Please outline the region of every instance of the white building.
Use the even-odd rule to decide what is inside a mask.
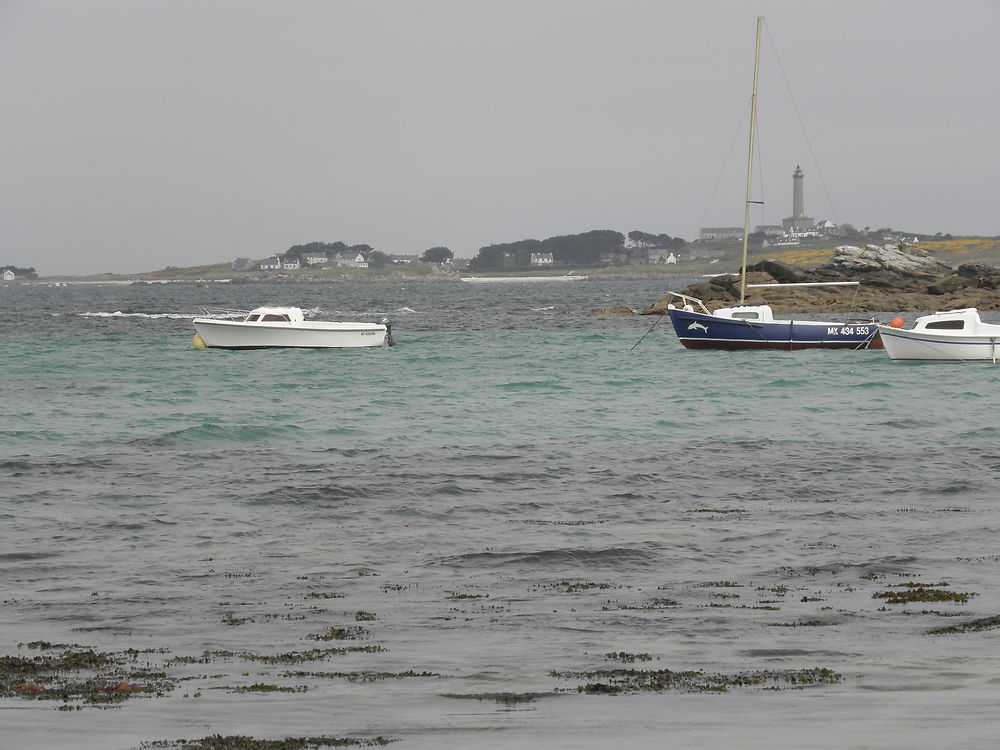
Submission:
[[[542,265],[552,265],[554,262],[554,258],[553,253],[531,253],[530,264],[535,266]]]
[[[704,241],[707,240],[737,240],[742,238],[743,234],[743,227],[701,227],[699,234],[699,239]]]
[[[308,266],[312,266],[324,263],[326,263],[328,259],[327,253],[323,252],[317,252],[316,251],[303,253],[301,256],[302,261]]]
[[[359,252],[355,253],[344,251],[336,254],[333,259],[338,267],[368,268],[368,263],[365,259],[364,255]]]

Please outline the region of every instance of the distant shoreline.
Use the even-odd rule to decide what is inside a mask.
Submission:
[[[619,268],[582,269],[572,273],[545,274],[533,273],[426,274],[407,274],[403,273],[385,274],[344,275],[335,277],[303,276],[287,274],[215,277],[203,276],[182,276],[151,278],[142,274],[101,278],[59,275],[3,282],[10,285],[71,286],[89,285],[130,286],[173,284],[222,284],[245,285],[264,283],[283,284],[318,283],[322,284],[353,283],[430,282],[437,283],[488,282],[558,282],[581,281],[595,278],[633,280],[699,276],[701,271],[687,269],[667,270],[655,267],[625,267]]]
[[[120,285],[150,283],[230,283],[234,284],[273,283],[404,282],[426,281],[457,282],[473,274],[424,263],[407,272],[405,265],[380,269],[328,269],[318,272],[311,270],[274,273],[232,271],[231,264],[223,263],[127,274],[112,273],[88,275],[53,274],[30,280],[18,279],[0,284],[97,284]],[[735,250],[726,250],[714,262],[708,258],[669,265],[576,267],[565,269],[524,268],[515,271],[500,269],[476,272],[475,277],[512,279],[529,276],[581,274],[594,278],[646,279],[700,276],[718,271],[719,267],[738,270],[739,263]],[[957,237],[947,240],[925,240],[914,246],[955,268],[964,263],[979,263],[1000,266],[1000,237]],[[819,267],[828,261],[834,251],[832,247],[753,250],[750,263],[766,259],[801,268]]]

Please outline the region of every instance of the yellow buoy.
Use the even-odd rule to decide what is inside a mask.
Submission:
[[[195,334],[191,343],[191,347],[197,349],[201,349],[206,348],[206,345],[199,333],[195,333]]]

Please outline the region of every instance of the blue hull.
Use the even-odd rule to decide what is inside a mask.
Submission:
[[[763,322],[725,318],[679,309],[669,309],[669,313],[673,327],[682,344],[688,349],[718,349],[731,350],[754,349],[790,350],[820,348],[843,349],[882,349],[878,325],[873,322],[848,322],[786,321]]]

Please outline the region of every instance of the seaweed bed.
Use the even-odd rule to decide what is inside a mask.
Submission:
[[[255,695],[307,693],[329,679],[355,684],[405,680],[462,680],[439,669],[403,668],[390,672],[366,661],[390,649],[377,640],[382,619],[369,609],[347,610],[339,614],[366,625],[330,625],[328,611],[310,609],[304,615],[280,616],[290,621],[323,619],[322,626],[291,637],[299,643],[336,641],[338,645],[260,653],[250,648],[205,651],[197,655],[174,654],[164,648],[100,651],[86,645],[37,641],[19,644],[19,655],[0,655],[0,699],[49,702],[56,711],[121,708],[129,700],[165,698],[187,686],[184,698],[201,698],[203,689]],[[781,582],[719,580],[657,587],[652,593],[624,582],[569,580],[532,584],[527,591],[558,606],[560,601],[571,601],[572,610],[634,618],[658,618],[667,623],[681,611],[703,610],[729,617],[751,617],[754,627],[835,627],[850,616],[958,617],[977,594],[953,590],[949,581],[886,583],[884,574],[866,573],[837,581],[838,572],[808,581],[821,571],[781,569]],[[565,698],[574,694],[618,696],[665,692],[722,694],[737,690],[766,691],[816,689],[843,682],[845,677],[829,667],[813,665],[774,669],[743,663],[725,671],[691,668],[635,668],[640,664],[669,658],[669,654],[618,650],[612,642],[596,653],[570,654],[572,669],[541,665],[532,682],[536,685],[549,681],[549,689],[468,693],[439,691],[439,698],[490,701],[508,709],[543,699]],[[188,750],[307,750],[312,748],[386,745],[399,738],[330,735],[268,739],[238,735],[141,742],[139,746]],[[440,619],[472,623],[495,622],[511,609],[498,592],[443,592]],[[960,635],[1000,628],[1000,615],[974,617],[954,625],[922,629],[925,636]],[[259,611],[252,617],[240,617],[227,610],[220,619],[222,627],[240,631],[258,620],[280,617]],[[227,674],[193,674],[199,666],[225,663],[239,665]],[[311,668],[349,656],[353,658],[352,669]],[[408,590],[410,585],[381,585],[383,597]],[[929,602],[943,606],[941,610],[914,610],[906,605]],[[882,600],[879,609],[864,608],[864,600]],[[595,657],[618,666],[593,665]],[[628,630],[611,630],[610,641],[616,632],[627,638]],[[275,674],[266,671],[277,665],[287,668]],[[343,598],[336,594],[324,594],[325,599]],[[610,591],[619,598],[607,600]]]

